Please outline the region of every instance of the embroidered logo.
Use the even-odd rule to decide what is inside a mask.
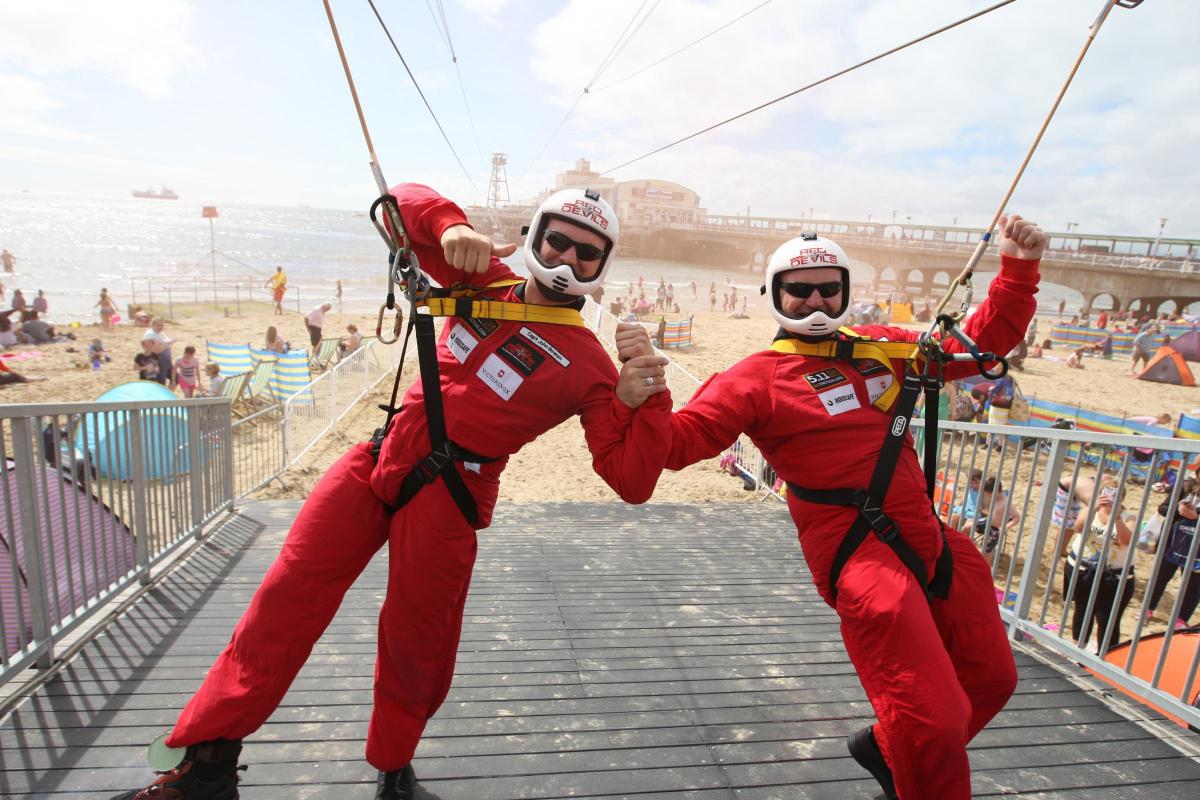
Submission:
[[[522,327],[519,331],[520,335],[531,341],[563,367],[568,367],[571,361],[564,356],[560,352],[541,336],[527,327]]]
[[[465,362],[473,350],[478,345],[479,341],[459,324],[455,323],[452,327],[446,341],[446,345],[453,356],[461,363]]]
[[[894,377],[889,373],[875,377],[867,378],[865,383],[869,399],[869,403],[873,403],[880,397],[893,385]]]
[[[815,391],[819,391],[848,382],[846,376],[838,370],[833,368],[829,368],[804,375],[805,380],[810,384]]]
[[[857,359],[853,362],[855,367],[861,375],[866,376],[874,375],[885,372],[890,374],[890,369],[884,364],[878,361],[871,359]]]
[[[821,401],[827,413],[832,417],[862,407],[853,386],[846,386],[828,390],[817,395]]]
[[[509,366],[494,353],[488,355],[483,364],[476,374],[483,382],[505,401],[509,400],[523,382],[524,378],[518,371]]]
[[[481,339],[486,338],[498,328],[500,324],[499,321],[491,319],[480,319],[471,317],[464,320],[478,336]]]
[[[505,341],[496,352],[514,368],[528,378],[544,361],[545,357],[530,344],[515,336]]]

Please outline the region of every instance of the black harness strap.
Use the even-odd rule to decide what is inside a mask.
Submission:
[[[397,510],[408,502],[425,486],[441,476],[451,496],[467,521],[474,526],[479,522],[477,504],[455,465],[456,461],[485,463],[495,459],[477,455],[448,440],[436,350],[436,334],[432,315],[414,313],[413,324],[415,328],[418,358],[431,452],[429,456],[417,463],[403,481],[392,510]]]
[[[856,507],[860,513],[840,544],[831,566],[830,587],[836,604],[838,578],[847,561],[872,532],[891,548],[924,588],[927,598],[948,596],[952,576],[952,558],[943,533],[943,548],[936,565],[934,578],[930,582],[923,560],[903,538],[896,523],[884,513],[882,508],[904,441],[911,415],[923,383],[921,377],[910,368],[905,374],[903,387],[867,489],[841,489],[823,490],[809,489],[788,481],[789,491],[801,499],[819,504]],[[936,417],[936,399],[933,412]]]

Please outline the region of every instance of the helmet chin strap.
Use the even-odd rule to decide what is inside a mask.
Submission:
[[[541,281],[534,278],[534,281],[540,293],[547,299],[556,302],[573,302],[579,299],[579,297],[561,292],[551,288]]]

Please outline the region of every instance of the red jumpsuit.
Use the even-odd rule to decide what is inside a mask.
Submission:
[[[476,533],[454,503],[440,477],[394,514],[388,511],[411,467],[431,452],[420,381],[408,389],[375,463],[368,443],[355,446],[325,474],[304,503],[281,550],[226,647],[175,725],[168,744],[178,747],[218,738],[243,738],[261,726],[277,706],[353,582],[383,544],[389,548],[388,590],[380,615],[373,712],[368,733],[367,758],[379,770],[392,771],[409,764],[426,722],[443,702],[451,682],[466,595],[476,553]],[[442,329],[437,350],[448,437],[459,446],[495,462],[456,465],[477,503],[481,529],[489,525],[507,456],[571,416],[580,414],[595,471],[627,502],[647,501],[666,458],[667,440],[653,434],[667,425],[671,405],[667,393],[654,396],[635,413],[614,397],[617,369],[590,329],[563,325],[449,318]],[[443,286],[464,280],[475,287],[516,276],[495,257],[485,274],[468,276],[447,265],[438,241],[445,228],[467,222],[461,209],[426,187],[405,183],[393,189],[423,271]],[[517,285],[486,290],[477,297],[516,301]],[[547,476],[546,487],[552,495],[554,478]]]
[[[947,530],[955,570],[948,599],[928,601],[921,586],[892,550],[872,534],[850,558],[840,575],[836,605],[847,650],[879,720],[874,732],[903,800],[954,800],[971,797],[966,745],[1004,705],[1016,686],[1015,665],[996,603],[989,566],[967,536]],[[718,454],[745,431],[781,478],[811,489],[867,488],[892,415],[871,405],[894,378],[875,361],[852,362],[770,351],[755,354],[709,379],[671,420],[672,444],[668,467],[675,470]],[[965,321],[964,329],[984,351],[1006,353],[1020,340],[1035,309],[1037,262],[1005,258],[985,302]],[[941,528],[926,495],[925,480],[910,438],[898,461],[883,508],[933,576],[942,543]],[[829,572],[837,548],[858,514],[855,508],[815,504],[789,496],[788,503],[806,560],[821,596],[832,605]],[[916,341],[916,331],[868,324],[855,330],[874,339]],[[976,370],[972,362],[947,366],[947,377],[960,377]],[[903,376],[903,361],[892,363]]]

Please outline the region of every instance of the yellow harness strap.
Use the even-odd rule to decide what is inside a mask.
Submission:
[[[511,279],[492,283],[484,287],[452,288],[449,297],[431,297],[418,304],[427,308],[433,316],[457,316],[508,321],[543,323],[576,326],[586,326],[579,312],[572,308],[549,306],[494,300],[477,300],[472,297],[486,289],[515,285],[525,282],[520,279]]]
[[[853,342],[850,357],[854,359],[867,359],[885,366],[893,376],[892,385],[871,404],[885,412],[892,404],[901,389],[902,378],[892,364],[892,360],[921,361],[917,344],[902,342],[886,342],[869,339],[844,326],[838,331]],[[811,343],[789,338],[773,341],[771,349],[781,353],[833,358],[838,356],[839,340],[827,340],[815,343]]]

